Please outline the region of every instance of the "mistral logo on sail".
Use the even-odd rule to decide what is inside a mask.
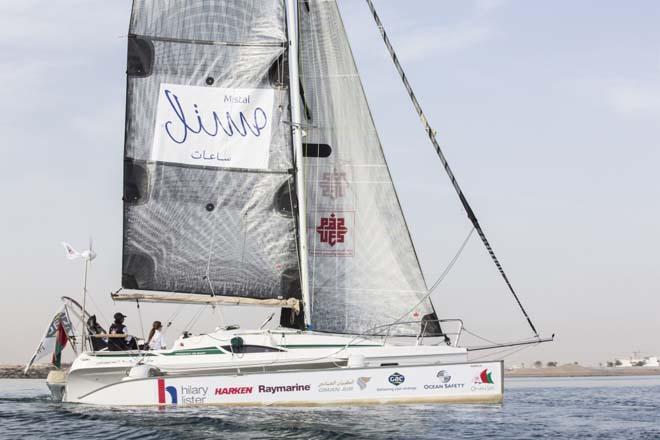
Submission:
[[[274,93],[273,89],[251,89],[204,87],[169,84],[161,84],[159,95],[151,157],[151,160],[202,166],[259,169],[267,169],[268,165],[271,136]]]

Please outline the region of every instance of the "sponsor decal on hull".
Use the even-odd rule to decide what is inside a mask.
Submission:
[[[464,388],[465,384],[463,383],[452,383],[452,377],[447,370],[440,370],[436,375],[440,383],[425,384],[423,388],[429,390],[443,390],[450,389],[455,390]]]
[[[270,393],[270,394],[294,392],[307,391],[311,391],[311,385],[307,384],[306,385],[294,384],[296,385],[276,386],[258,385],[258,392],[261,393]]]
[[[202,404],[206,402],[209,387],[194,386],[188,385],[179,387],[178,389],[174,386],[167,386],[164,379],[157,379],[158,401],[159,404],[165,404],[170,403],[175,405],[178,404]]]
[[[342,370],[272,374],[249,374],[233,377],[225,376],[167,377],[134,383],[124,382],[102,390],[104,400],[100,399],[93,403],[147,404],[174,405],[229,404],[252,403],[256,404],[299,403],[318,404],[356,400],[366,401],[384,399],[395,401],[399,399],[411,400],[417,397],[421,399],[471,399],[476,396],[492,399],[501,394],[501,367],[493,363],[477,364],[448,364],[441,366],[406,367],[396,366],[397,370],[385,368],[371,368]],[[146,394],[136,388],[139,384],[145,387]]]
[[[318,386],[318,392],[342,392],[355,391],[356,389],[355,385],[357,385],[359,390],[365,390],[369,381],[371,380],[371,377],[359,377],[356,379],[336,380],[320,382]]]
[[[248,394],[252,394],[253,390],[253,387],[219,387],[215,389],[215,395],[229,395]]]
[[[388,382],[394,386],[390,387],[380,387],[375,390],[381,392],[385,392],[392,391],[396,392],[403,391],[412,391],[417,389],[417,387],[411,386],[401,386],[405,381],[406,379],[404,375],[397,372],[392,373],[387,379]]]
[[[398,386],[404,383],[405,381],[405,377],[397,372],[396,372],[389,376],[388,381],[392,384],[396,386]]]
[[[493,371],[487,368],[481,371],[478,375],[473,378],[473,383],[471,387],[471,391],[477,391],[482,392],[487,391],[491,391],[495,389],[494,381],[492,375]]]

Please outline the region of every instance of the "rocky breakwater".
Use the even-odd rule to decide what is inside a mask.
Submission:
[[[32,379],[41,378],[45,379],[49,372],[56,369],[53,365],[48,365],[38,364],[31,367],[30,371],[26,374],[24,372],[25,365],[0,365],[0,379],[10,379],[25,378]],[[67,365],[62,367],[67,370],[68,366]]]

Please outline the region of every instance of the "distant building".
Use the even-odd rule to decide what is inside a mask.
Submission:
[[[623,358],[619,358],[615,359],[614,366],[617,367],[635,367],[639,366],[652,367],[660,367],[660,361],[658,356],[651,356],[642,358],[638,357]]]

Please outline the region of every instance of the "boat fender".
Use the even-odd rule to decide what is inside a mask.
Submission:
[[[350,368],[360,368],[365,367],[365,359],[364,355],[360,354],[352,354],[348,357],[348,361],[347,366]]]
[[[145,365],[136,365],[129,370],[127,379],[142,379],[151,377],[160,376],[161,374],[160,370],[156,367]]]

